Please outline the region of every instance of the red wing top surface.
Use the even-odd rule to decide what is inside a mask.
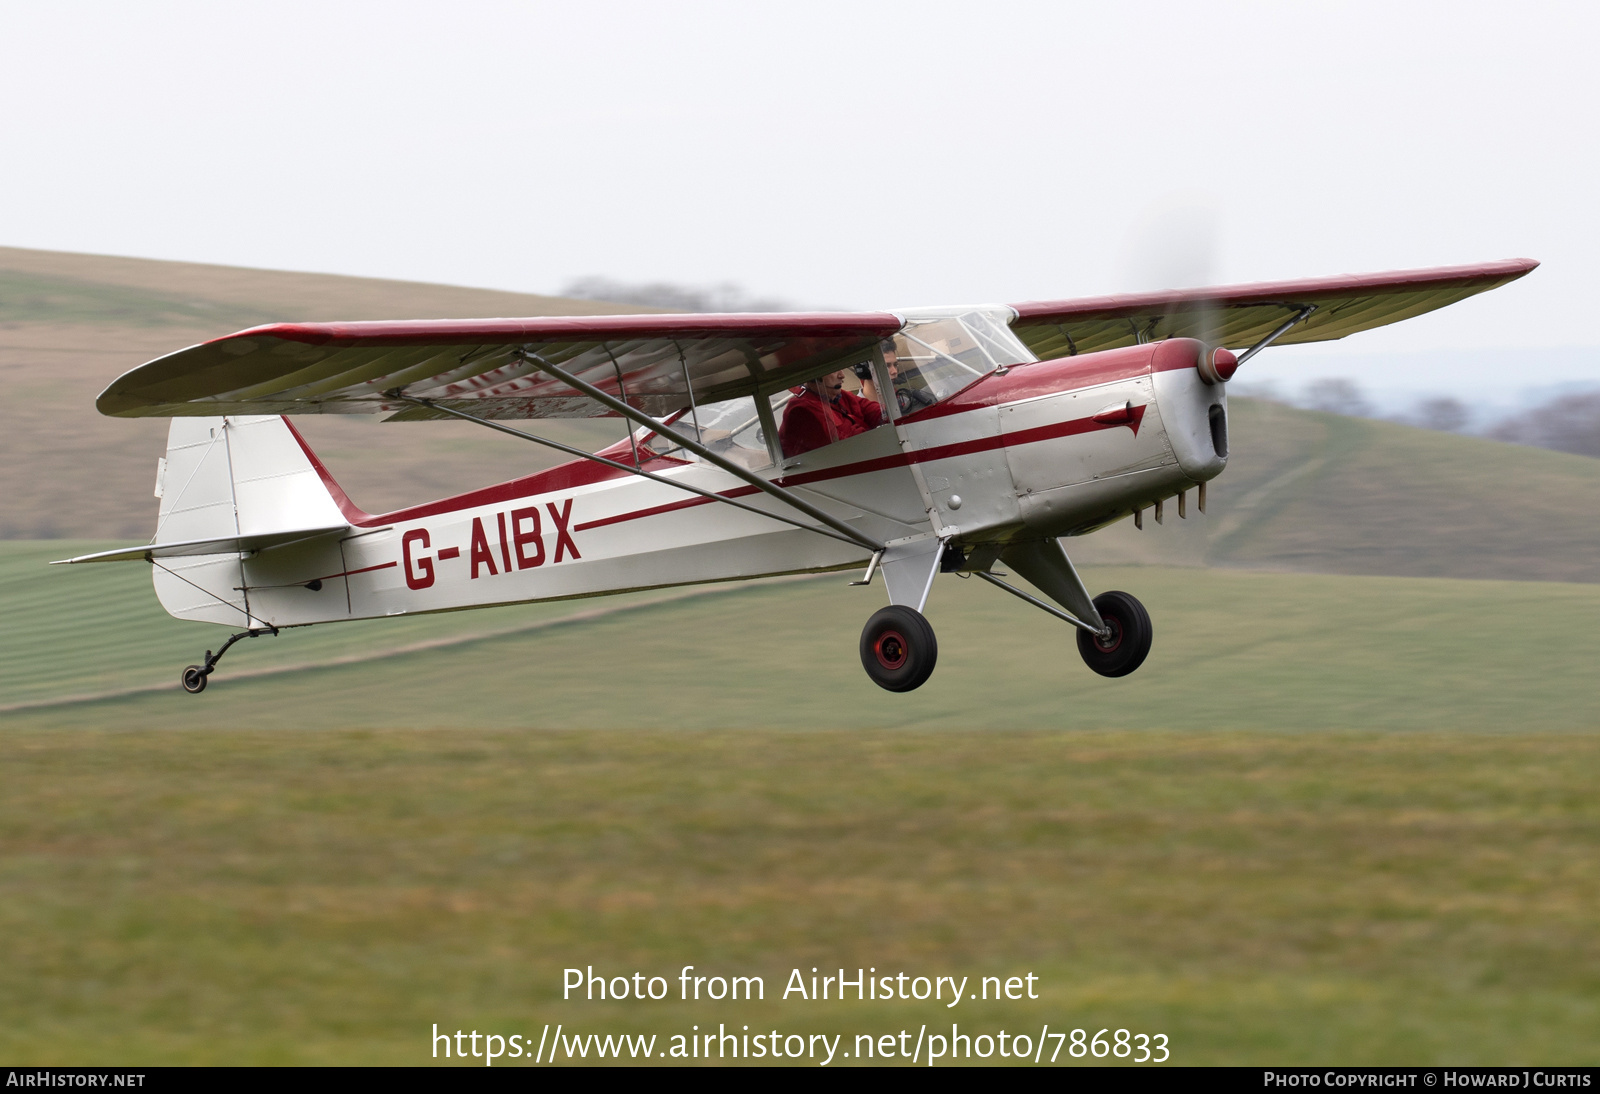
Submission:
[[[540,369],[541,362],[558,367],[658,418],[689,405],[687,375],[697,402],[706,403],[778,390],[870,357],[877,341],[901,330],[904,320],[893,312],[555,317],[266,325],[233,334],[151,361],[117,379],[96,401],[102,414],[127,417],[205,416],[230,414],[387,413],[406,420],[448,416],[398,399],[392,391],[490,419],[597,416],[609,412]],[[1038,359],[1049,359],[1182,336],[1243,349],[1310,308],[1308,316],[1280,339],[1284,344],[1335,339],[1434,310],[1523,276],[1538,264],[1529,259],[1472,266],[1014,305],[1012,329]]]
[[[606,411],[539,369],[540,361],[554,365],[659,418],[688,404],[684,377],[691,377],[696,400],[710,402],[786,387],[871,356],[876,342],[900,329],[901,319],[891,313],[782,314],[600,316],[268,325],[253,328],[159,358],[120,377],[96,401],[101,413],[125,417],[293,413],[398,413],[405,420],[448,416],[385,395],[393,390],[493,419],[597,416]]]

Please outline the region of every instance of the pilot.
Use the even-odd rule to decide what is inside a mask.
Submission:
[[[870,430],[885,422],[883,411],[879,404],[844,390],[845,372],[841,370],[807,382],[800,393],[787,403],[779,432],[780,445],[785,456],[791,457]]]
[[[880,346],[897,402],[899,414],[903,416],[932,405],[936,400],[925,388],[914,388],[902,383],[898,367],[894,341],[886,338]],[[854,370],[862,382],[863,390],[867,397],[881,404],[882,400],[877,391],[870,364],[863,362],[854,366]]]

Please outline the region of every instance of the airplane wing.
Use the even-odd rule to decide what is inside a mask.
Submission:
[[[327,413],[389,413],[392,421],[450,417],[445,410],[413,403],[419,399],[486,419],[612,416],[616,413],[541,369],[552,365],[658,419],[696,402],[706,403],[779,390],[863,359],[878,340],[902,330],[903,318],[891,312],[863,313],[687,314],[292,324],[260,326],[160,357],[118,378],[98,397],[97,408],[109,416],[150,417]],[[1286,343],[1331,339],[1421,314],[1520,277],[1538,265],[1529,259],[1487,265],[1014,305],[1013,329],[1038,357],[1045,359],[1189,335],[1232,347],[1248,347],[1298,315],[1305,318],[1279,340]]]
[[[903,320],[892,313],[744,313],[288,324],[261,326],[194,346],[144,364],[114,381],[96,400],[101,414],[129,417],[391,412],[401,420],[448,417],[442,412],[404,402],[388,394],[402,388],[406,395],[490,419],[610,416],[614,413],[540,370],[540,362],[551,364],[658,418],[688,405],[687,375],[697,402],[711,402],[791,386],[864,358],[878,340],[899,331]]]
[[[1014,332],[1041,360],[1121,347],[1173,337],[1191,337],[1237,349],[1248,348],[1309,307],[1315,309],[1277,340],[1278,345],[1335,339],[1423,314],[1524,276],[1539,264],[1531,259],[1514,259],[1484,264],[1212,288],[1108,296],[1075,300],[1015,304]]]

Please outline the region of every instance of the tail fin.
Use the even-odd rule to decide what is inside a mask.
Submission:
[[[158,480],[161,503],[154,545],[237,538],[248,539],[348,526],[349,522],[286,419],[276,415],[220,418],[173,418]]]
[[[248,627],[265,625],[251,614],[240,554],[348,529],[350,522],[313,459],[285,418],[275,416],[172,418],[167,451],[158,471],[157,490],[161,503],[156,534],[151,546],[117,554],[152,559],[156,592],[167,612],[177,617]]]

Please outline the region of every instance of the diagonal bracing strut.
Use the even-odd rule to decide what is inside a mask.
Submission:
[[[884,545],[787,490],[718,455],[697,441],[689,438],[604,391],[549,363],[530,351],[522,350],[521,355],[524,360],[572,388],[586,395],[619,414],[671,440],[710,463],[827,526],[858,545],[875,552],[885,549]]]
[[[397,391],[385,393],[395,399],[451,415],[500,432],[546,446],[562,452],[692,493],[713,501],[724,503],[760,516],[855,545],[861,545],[857,539],[839,535],[829,529],[821,528],[763,510],[720,494],[697,487],[549,439],[441,405],[431,400],[407,396]]]
[[[1295,326],[1304,321],[1318,308],[1316,304],[1300,306],[1298,313],[1283,323],[1279,327],[1239,354],[1235,367],[1242,365],[1250,358],[1268,346]]]
[[[1087,622],[1058,608],[1028,594],[993,575],[985,571],[974,571],[976,576],[1010,593],[1052,615],[1090,634],[1102,637],[1108,633],[1107,628],[1097,629]]]

